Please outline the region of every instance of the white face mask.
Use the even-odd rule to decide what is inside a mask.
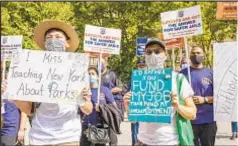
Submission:
[[[45,47],[47,51],[51,51],[64,52],[65,50],[65,41],[61,39],[56,39],[50,38],[48,39],[47,39],[45,43]]]
[[[189,66],[186,62],[184,65],[183,63],[181,68],[184,69],[188,67]]]
[[[145,53],[145,61],[149,69],[153,69],[164,68],[164,63],[166,59],[166,56],[165,56],[161,54],[156,54],[152,53],[151,55],[146,55]]]

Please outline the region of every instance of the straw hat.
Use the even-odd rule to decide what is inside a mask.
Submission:
[[[55,20],[47,20],[42,22],[37,26],[36,27],[34,31],[34,39],[38,46],[43,49],[45,50],[45,44],[44,46],[45,38],[45,34],[49,29],[56,28],[61,30],[66,33],[66,34],[69,38],[68,42],[69,46],[69,48],[66,48],[66,51],[69,52],[76,52],[74,51],[78,48],[79,40],[78,36],[76,32],[72,26],[61,21]]]

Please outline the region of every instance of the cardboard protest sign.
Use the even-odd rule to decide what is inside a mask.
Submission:
[[[37,102],[56,103],[61,102],[66,103],[79,104],[82,102],[82,98],[81,94],[83,89],[84,88],[89,86],[88,71],[89,57],[87,54],[77,53],[54,52],[48,51],[37,51],[25,50],[19,53],[14,53],[12,59],[9,71],[8,80],[8,85],[6,93],[4,98],[18,100]]]
[[[21,51],[22,49],[22,41],[23,37],[21,36],[1,36],[1,61],[10,61],[12,54],[15,51]]]
[[[170,123],[171,121],[171,115],[172,111],[171,100],[170,94],[172,89],[172,70],[170,69],[160,69],[156,70],[133,70],[132,77],[131,88],[132,96],[130,102],[129,119],[130,121],[151,122]]]
[[[184,38],[177,38],[164,40],[164,37],[162,33],[158,33],[158,37],[162,40],[166,42],[165,43],[166,49],[171,50],[169,49],[174,49],[184,47]]]
[[[102,27],[94,26],[90,25],[86,25],[85,27],[84,42],[84,51],[89,52],[95,52],[100,53],[100,51],[104,54],[120,54],[121,38],[121,30],[119,29],[106,28]]]
[[[217,2],[217,6],[216,17],[217,19],[228,20],[237,20],[238,15],[238,11],[237,6],[238,8],[238,3],[236,2]]]
[[[202,23],[200,6],[196,6],[188,8],[187,8],[175,11],[171,11],[162,13],[161,14],[162,25],[164,38],[165,40],[170,39],[179,38],[189,36],[198,35],[203,33]]]
[[[238,88],[237,84],[238,79],[237,66],[237,42],[227,42],[223,43],[215,43],[214,46],[214,68],[213,66],[214,74],[214,78],[213,76],[214,82],[214,119],[217,121],[237,121],[237,94]]]
[[[145,37],[138,37],[136,40],[136,55],[139,56],[143,56],[144,54],[145,45],[147,41],[147,38]]]

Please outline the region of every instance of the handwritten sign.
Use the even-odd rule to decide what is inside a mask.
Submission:
[[[94,26],[90,25],[86,25],[85,27],[84,42],[84,50],[87,52],[98,52],[99,54],[100,50],[102,53],[109,54],[120,54],[121,34],[121,30],[119,29],[106,28],[102,27]]]
[[[237,42],[226,42],[224,43],[215,43],[214,46],[214,96],[215,94],[214,103],[214,119],[217,121],[237,121],[237,92],[238,88],[237,85],[238,81],[237,66]]]
[[[178,38],[189,36],[198,35],[203,33],[202,22],[201,15],[200,6],[196,6],[188,8],[187,8],[180,10],[161,13],[162,26],[163,30],[164,38],[165,40],[169,39]]]
[[[145,37],[138,37],[136,40],[136,55],[139,56],[143,56],[144,55],[144,51],[147,40],[147,38]]]
[[[37,51],[25,50],[21,52],[14,53],[12,59],[9,71],[8,80],[8,87],[4,98],[10,99],[28,101],[37,102],[56,103],[61,102],[66,103],[79,104],[82,102],[82,98],[81,94],[84,87],[88,87],[89,84],[88,73],[89,56],[87,54],[75,53],[56,52],[44,51]]]
[[[4,58],[5,61],[10,61],[11,59],[12,53],[15,51],[21,51],[22,49],[22,38],[24,37],[20,36],[1,36],[1,60],[2,62]]]
[[[217,2],[217,6],[216,17],[217,19],[228,20],[237,20],[238,14],[237,16],[238,11],[237,6],[238,8],[238,3],[236,2]]]
[[[132,77],[131,87],[132,91],[132,97],[130,102],[129,119],[131,121],[151,122],[170,123],[171,121],[171,115],[172,111],[171,100],[170,94],[172,89],[172,70],[170,69],[161,69],[159,70],[133,70]]]

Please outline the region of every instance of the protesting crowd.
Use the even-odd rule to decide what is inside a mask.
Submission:
[[[198,45],[192,46],[187,57],[183,57],[180,62],[180,68],[175,70],[169,69],[166,60],[174,57],[169,54],[165,42],[158,38],[152,37],[145,42],[144,51],[144,56],[137,58],[136,68],[132,72],[130,79],[126,84],[122,82],[117,71],[113,70],[109,67],[110,60],[101,54],[97,56],[99,58],[96,64],[90,64],[89,61],[85,63],[86,71],[82,78],[88,80],[79,85],[80,93],[76,91],[68,93],[67,89],[72,87],[67,84],[66,91],[56,90],[56,82],[51,82],[47,88],[52,96],[57,98],[62,95],[75,97],[77,104],[58,102],[53,103],[41,101],[10,99],[12,94],[7,92],[10,84],[13,88],[13,83],[7,79],[17,77],[17,67],[13,67],[19,63],[12,62],[10,67],[6,67],[4,76],[1,79],[1,91],[2,95],[1,106],[1,145],[5,146],[24,145],[39,145],[62,146],[70,145],[79,146],[116,146],[119,142],[118,135],[126,135],[132,139],[131,146],[157,146],[168,145],[177,146],[182,145],[209,146],[214,146],[218,129],[216,121],[214,117],[214,99],[216,98],[214,94],[214,74],[213,69],[205,67],[203,63],[205,55],[204,49]],[[68,53],[77,54],[76,51],[80,43],[79,37],[74,27],[62,21],[56,20],[47,20],[38,24],[34,30],[34,40],[38,46],[42,49],[41,52],[58,53],[64,54]],[[141,78],[136,78],[140,73],[149,74],[156,70],[160,76],[164,70],[167,74],[163,77],[163,88],[169,88],[169,92],[163,91],[164,97],[155,104],[162,104],[162,99],[169,104],[159,106],[169,110],[152,109],[160,114],[155,114],[148,109],[152,110],[150,104],[157,102],[158,97],[154,96],[142,95],[134,91],[139,87],[141,91],[145,91],[147,86],[151,90],[159,90],[157,84],[137,81]],[[237,137],[237,120],[231,123],[232,130],[230,140],[235,140]],[[123,122],[131,122],[131,134],[123,132],[121,128]],[[50,59],[46,57],[52,66],[57,63],[61,63],[62,58],[55,56]],[[27,87],[22,85],[17,92],[26,95],[28,90]],[[71,66],[75,67],[84,60],[80,60]],[[145,111],[139,107],[147,109],[147,113],[143,115],[139,113]],[[41,96],[44,90],[42,87],[37,94]],[[151,79],[156,82],[161,76]],[[27,73],[22,76],[21,80],[28,80],[24,77]],[[139,101],[143,101],[144,106],[141,106]],[[92,54],[86,52],[90,59]],[[32,90],[28,86],[30,95]],[[33,61],[39,61],[37,57]],[[105,30],[101,29],[102,35]],[[35,64],[36,68],[41,65]],[[139,100],[134,97],[140,98],[144,100]]]

